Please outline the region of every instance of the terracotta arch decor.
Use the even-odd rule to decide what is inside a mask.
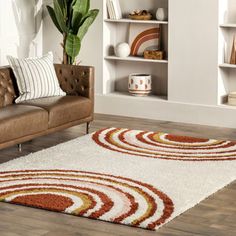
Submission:
[[[148,25],[146,24],[131,24],[130,27],[129,38],[129,42],[131,50],[131,55],[134,56],[143,56],[144,51],[147,50],[159,50],[160,48],[160,26],[155,24]]]
[[[58,212],[57,214],[62,213],[136,227],[152,230],[156,230],[198,203],[236,179],[236,147],[235,142],[178,136],[163,133],[117,128],[107,128],[96,132],[44,150],[25,156],[0,165],[0,201],[15,204]]]

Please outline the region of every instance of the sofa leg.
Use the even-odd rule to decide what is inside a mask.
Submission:
[[[90,124],[90,122],[87,122],[86,125],[86,134],[89,134]]]
[[[18,144],[18,151],[21,152],[22,152],[22,144]]]

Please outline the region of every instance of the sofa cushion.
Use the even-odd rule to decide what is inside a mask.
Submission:
[[[22,105],[10,105],[0,109],[0,143],[9,141],[29,135],[38,133],[47,129],[48,127],[48,113],[44,109],[37,107]]]
[[[84,97],[78,96],[62,96],[60,97],[56,96],[58,97],[53,97],[43,98],[26,101],[20,104],[25,104],[40,107],[48,111],[49,115],[49,128],[53,128],[67,123],[70,122],[85,118],[90,116],[92,112],[92,103],[90,99]]]
[[[66,93],[62,91],[60,87],[53,63],[53,56],[52,51],[42,57],[19,59],[9,56],[7,57],[10,65],[12,68],[15,75],[20,95],[15,101],[17,103],[28,100],[33,99],[45,97],[66,95]]]

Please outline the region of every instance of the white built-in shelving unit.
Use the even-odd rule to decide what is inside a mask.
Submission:
[[[153,87],[152,95],[146,97],[138,98],[138,100],[166,100],[168,96],[168,25],[168,21],[161,21],[155,20],[156,11],[158,7],[163,7],[168,8],[168,0],[163,0],[159,1],[153,0],[119,0],[122,10],[123,18],[119,20],[115,20],[109,19],[106,4],[106,0],[103,0],[103,94],[107,97],[114,97],[119,98],[134,99],[128,92],[128,78],[130,73],[147,73],[152,75]],[[129,43],[129,29],[131,24],[143,24],[160,26],[161,30],[161,47],[166,53],[166,58],[163,60],[155,60],[145,59],[142,57],[138,57],[130,56],[126,58],[120,58],[115,56],[114,49],[117,44],[121,42],[125,42]],[[128,14],[136,9],[145,9],[151,11],[153,15],[153,20],[148,20],[142,21],[129,19]]]
[[[219,65],[218,88],[218,103],[222,105],[222,103],[227,105],[227,98],[229,93],[236,90],[236,65],[230,64],[230,59],[234,36],[236,36],[236,7],[235,0],[219,0],[219,49],[218,54],[219,56],[218,61]]]
[[[195,1],[185,0],[120,0],[123,16],[122,20],[110,20],[107,13],[106,0],[101,0],[103,11],[102,29],[101,33],[103,38],[103,52],[101,59],[102,71],[101,86],[95,100],[95,112],[100,113],[172,121],[236,128],[236,107],[227,105],[227,97],[229,93],[236,90],[236,65],[229,64],[233,38],[236,33],[236,0],[217,0],[213,1],[199,0]],[[114,48],[119,42],[129,42],[129,28],[131,24],[142,24],[156,24],[161,26],[161,36],[162,48],[167,54],[166,60],[146,60],[140,57],[117,58],[114,54]],[[128,94],[128,76],[132,73],[147,73],[152,75],[153,83],[153,93],[146,97],[134,97]],[[127,18],[128,13],[136,9],[146,9],[152,11],[153,16],[159,7],[168,8],[168,21],[134,21]]]

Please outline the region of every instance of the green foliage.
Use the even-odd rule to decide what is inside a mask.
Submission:
[[[76,56],[78,55],[81,47],[81,42],[80,38],[73,34],[69,33],[67,36],[67,38],[65,48],[67,53],[72,59],[72,61],[74,61]]]
[[[63,64],[73,64],[80,51],[82,41],[89,28],[92,24],[96,18],[100,10],[96,9],[90,10],[90,0],[53,0],[53,7],[47,5],[47,9],[52,20],[57,29],[63,34],[64,40],[63,46],[64,50],[64,55]]]

